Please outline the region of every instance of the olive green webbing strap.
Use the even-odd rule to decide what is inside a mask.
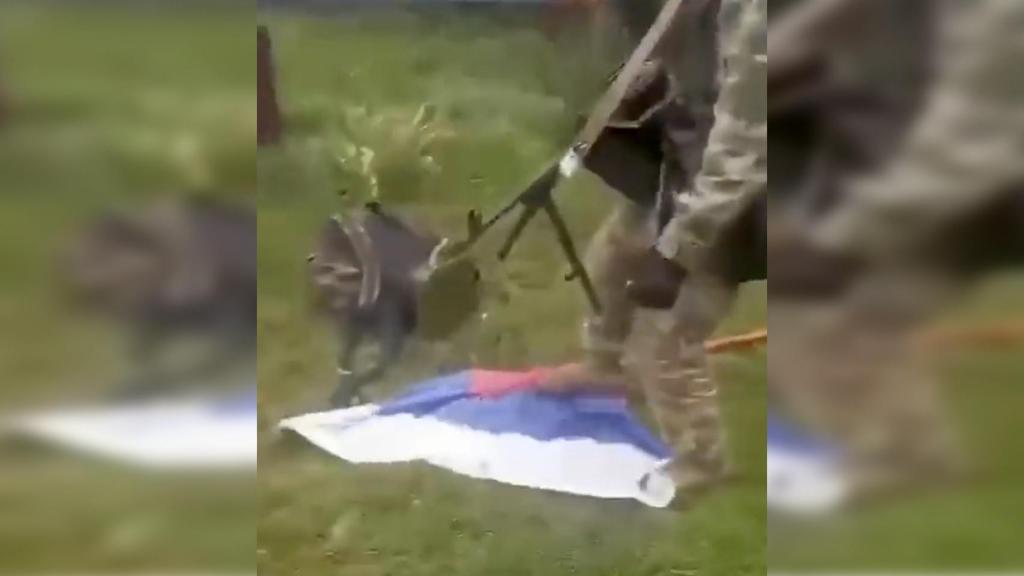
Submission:
[[[655,20],[605,92],[594,107],[584,126],[575,139],[572,147],[578,154],[585,155],[587,150],[598,138],[614,114],[636,78],[659,45],[664,36],[684,11],[684,3],[703,4],[704,0],[667,0]]]

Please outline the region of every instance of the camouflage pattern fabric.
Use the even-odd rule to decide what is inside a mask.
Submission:
[[[721,75],[721,88],[714,112],[714,124],[709,135],[701,166],[691,188],[677,195],[675,215],[659,238],[658,249],[666,257],[677,261],[687,270],[700,267],[701,253],[712,245],[718,232],[767,186],[767,118],[765,89],[767,82],[767,0],[725,0],[721,9],[724,66]],[[730,31],[730,21],[735,21],[735,30]]]
[[[879,274],[863,280],[858,288],[839,302],[820,303],[797,301],[773,302],[768,314],[773,330],[768,357],[769,390],[793,420],[841,445],[846,453],[844,469],[856,492],[869,492],[885,486],[916,479],[938,480],[961,471],[962,457],[943,404],[935,373],[915,338],[922,322],[932,311],[957,293],[957,287],[935,278],[886,277]]]
[[[642,377],[649,404],[663,436],[675,447],[676,457],[667,470],[682,489],[712,482],[725,473],[724,435],[716,386],[703,345],[732,305],[736,287],[712,272],[703,249],[711,246],[717,235],[767,184],[766,75],[766,31],[767,9],[765,0],[723,0],[719,15],[722,62],[719,94],[714,110],[714,122],[707,139],[702,163],[690,190],[676,194],[675,215],[658,239],[659,248],[674,244],[671,256],[682,264],[688,273],[672,309],[658,319],[652,373]]]
[[[812,229],[817,244],[831,251],[855,254],[873,265],[840,299],[820,303],[774,300],[768,314],[773,330],[768,362],[769,386],[796,419],[841,443],[850,455],[847,471],[857,489],[868,491],[896,482],[939,479],[963,466],[951,424],[943,408],[936,378],[914,345],[914,335],[921,325],[963,291],[967,283],[934,265],[928,257],[940,237],[951,234],[950,224],[1016,193],[1024,175],[1019,159],[1024,153],[1024,117],[1019,104],[1024,96],[1024,81],[1010,72],[1024,55],[1019,32],[1024,24],[1024,4],[1012,1],[936,0],[930,3],[938,12],[933,76],[916,110],[896,111],[912,118],[902,133],[888,135],[896,144],[882,143],[889,152],[876,168],[845,186],[841,203]],[[844,59],[844,69],[880,70],[866,85],[872,88],[893,85],[887,76],[916,77],[914,69],[893,64],[890,54],[898,37],[878,35],[879,27],[866,28],[871,37],[859,41],[878,45],[873,52],[854,47],[858,60]],[[874,24],[907,29],[899,13],[889,12]],[[972,239],[953,227],[954,242],[969,243]]]
[[[669,122],[664,122],[662,187],[673,193],[689,187],[696,172],[697,192],[681,193],[676,216],[665,231],[675,238],[673,230],[689,228],[691,221],[679,218],[699,213],[692,206],[715,206],[713,222],[720,226],[736,216],[754,192],[763,190],[766,181],[765,102],[766,3],[762,0],[726,0],[710,12],[719,29],[720,49],[716,46],[714,25],[709,43],[706,14],[680,24],[695,33],[683,41],[684,32],[673,30],[658,56],[671,77],[673,95],[696,122],[699,142],[694,143],[692,127],[681,129]],[[703,269],[688,265],[689,278],[684,283],[671,310],[651,314],[649,325],[654,339],[637,374],[661,435],[677,450],[668,471],[681,490],[704,485],[720,478],[725,469],[724,440],[715,385],[703,345],[732,304],[736,286]],[[603,314],[585,321],[583,339],[587,367],[598,373],[623,373],[622,360],[625,344],[636,324],[637,311],[626,292],[631,269],[658,239],[659,225],[651,209],[623,202],[593,239],[587,261],[604,306]],[[712,116],[710,106],[702,106],[718,93],[716,76],[722,87]],[[698,204],[691,199],[700,194],[712,200]],[[692,48],[684,52],[678,50],[687,41]],[[708,143],[701,161],[700,154],[705,137]],[[719,52],[726,62],[719,70]]]
[[[942,26],[937,37],[937,76],[924,105],[906,139],[885,168],[853,184],[845,204],[817,228],[816,237],[822,245],[838,250],[856,252],[872,258],[904,254],[926,241],[945,224],[1010,192],[1012,186],[1024,182],[1024,114],[1024,78],[1013,72],[1024,59],[1024,46],[1019,37],[1024,25],[1024,3],[1013,0],[950,0],[939,3]]]

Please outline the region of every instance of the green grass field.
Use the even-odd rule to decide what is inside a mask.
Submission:
[[[282,102],[286,109],[288,137],[282,148],[259,152],[260,263],[260,384],[262,516],[259,527],[258,567],[263,574],[515,576],[600,575],[757,574],[764,573],[765,509],[763,489],[765,404],[763,354],[722,358],[726,411],[743,480],[684,512],[651,510],[635,503],[602,501],[544,493],[466,479],[419,464],[355,468],[272,430],[279,418],[323,407],[334,383],[331,332],[310,314],[303,259],[326,216],[374,193],[394,209],[445,234],[458,237],[466,209],[490,211],[545,164],[572,133],[575,117],[599,92],[602,79],[615,67],[617,44],[583,36],[550,41],[533,28],[465,17],[417,19],[402,16],[343,21],[268,15],[275,46]],[[578,323],[584,308],[578,286],[560,280],[565,268],[546,223],[538,219],[504,269],[482,250],[488,320],[454,339],[455,361],[467,362],[471,355],[480,365],[521,367],[576,358]],[[581,246],[616,199],[594,180],[583,176],[559,192],[559,199]],[[421,345],[377,391],[377,395],[434,373],[453,356]],[[725,333],[762,324],[765,316],[764,287],[748,289]]]

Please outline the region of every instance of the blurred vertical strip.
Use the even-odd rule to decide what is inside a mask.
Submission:
[[[796,573],[1019,573],[1024,564],[1019,529],[1024,512],[1024,423],[1019,414],[1024,401],[1024,350],[1014,327],[1024,315],[1024,133],[1024,83],[1017,71],[1023,56],[1024,3],[1011,0],[776,0],[769,32],[768,106],[773,160],[769,246],[770,285],[768,375],[771,414],[781,432],[769,435],[769,564],[773,571]]]
[[[255,469],[223,470],[212,467],[148,469],[82,449],[82,439],[95,436],[96,426],[77,429],[66,442],[24,434],[16,425],[38,415],[77,414],[124,408],[137,423],[119,428],[120,439],[141,439],[147,430],[167,433],[184,453],[224,442],[224,432],[197,434],[192,422],[173,422],[172,412],[146,414],[139,399],[113,398],[125,381],[162,382],[156,377],[132,378],[134,355],[147,345],[139,322],[123,313],[129,307],[154,315],[154,294],[182,302],[216,284],[206,270],[214,253],[227,254],[224,260],[248,265],[237,237],[223,222],[255,203],[256,79],[252,66],[255,3],[231,0],[13,0],[0,2],[0,153],[0,510],[0,574],[245,574],[254,572]],[[188,393],[204,399],[199,412],[222,424],[235,412],[205,399],[230,388],[253,386],[254,360],[200,380],[190,380],[178,389],[152,387],[182,405]],[[158,364],[170,374],[203,361],[217,334],[195,331],[177,339]],[[108,302],[118,301],[118,312],[89,307],[78,288],[84,286]],[[169,263],[176,258],[182,283],[167,282]],[[151,442],[143,446],[147,458],[167,446]],[[164,317],[149,326],[171,323]]]

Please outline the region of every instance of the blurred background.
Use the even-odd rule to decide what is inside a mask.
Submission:
[[[776,0],[770,13],[768,94],[772,167],[768,252],[770,276],[768,375],[770,411],[822,443],[830,472],[844,487],[842,496],[813,510],[769,505],[768,564],[773,572],[1019,572],[1024,562],[1016,536],[1024,504],[1020,407],[1024,401],[1024,276],[1022,177],[1019,162],[1024,134],[1020,108],[1023,84],[1010,77],[1020,55],[1022,12],[1018,2]],[[794,492],[810,498],[818,487],[808,484]],[[782,487],[769,472],[769,494]]]
[[[227,206],[250,213],[255,189],[255,102],[251,5],[223,2],[15,2],[0,5],[0,255],[5,267],[0,277],[0,469],[0,573],[252,572],[255,513],[254,461],[240,471],[179,470],[173,465],[154,471],[130,462],[117,462],[56,442],[9,433],[25,415],[93,407],[128,408],[117,436],[123,439],[181,426],[179,421],[155,412],[139,423],[130,408],[146,398],[185,395],[177,387],[185,377],[170,377],[159,385],[140,374],[135,351],[145,348],[143,324],[155,333],[176,323],[173,306],[155,296],[170,284],[175,238],[180,261],[189,261],[209,247],[208,237],[196,233],[197,206]],[[254,388],[254,358],[190,384],[192,390]],[[183,367],[194,345],[186,342],[163,360],[168,368]],[[88,417],[80,436],[110,420],[102,410]],[[183,277],[200,278],[213,268],[200,258]],[[179,304],[203,292],[198,284]]]

